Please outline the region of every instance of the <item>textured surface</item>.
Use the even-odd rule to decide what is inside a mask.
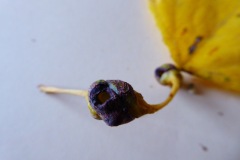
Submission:
[[[170,61],[169,54],[161,39],[152,17],[148,10],[148,6],[146,1],[133,0],[129,1],[115,0],[100,1],[96,0],[43,0],[39,1],[33,0],[0,0],[0,83],[0,160],[86,160],[107,159],[122,160],[134,159],[141,160],[152,159],[175,160],[236,160],[240,159],[240,128],[239,124],[240,104],[239,96],[207,88],[200,84],[196,85],[202,91],[202,95],[194,95],[182,89],[171,104],[162,110],[152,115],[145,116],[125,125],[114,128],[107,126],[104,122],[93,119],[88,111],[85,99],[65,95],[51,96],[40,93],[37,89],[37,85],[41,84],[54,85],[63,87],[87,89],[97,79],[121,79],[130,83],[134,89],[142,93],[146,100],[150,103],[156,103],[161,101],[167,96],[169,89],[158,85],[154,77],[154,71],[157,66]]]

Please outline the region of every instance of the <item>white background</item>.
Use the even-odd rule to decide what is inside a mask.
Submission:
[[[108,127],[104,122],[93,119],[89,113],[86,103],[83,98],[65,95],[49,96],[38,91],[37,85],[45,84],[71,88],[87,89],[92,82],[99,79],[119,79],[129,82],[137,91],[141,92],[149,103],[157,103],[163,101],[169,92],[169,88],[160,86],[154,79],[154,69],[161,64],[171,61],[168,51],[162,42],[160,34],[156,27],[147,5],[147,0],[132,0],[126,1],[118,0],[0,0],[0,150],[0,160],[94,160],[99,159],[110,160],[145,160],[150,159],[173,160],[240,160],[240,103],[239,96],[209,87],[197,82],[196,87],[200,89],[203,94],[195,95],[182,89],[168,106],[155,114],[145,116],[128,124],[117,127]]]

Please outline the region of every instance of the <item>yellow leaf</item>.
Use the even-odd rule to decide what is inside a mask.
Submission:
[[[150,8],[156,20],[158,26],[162,32],[163,39],[169,48],[172,57],[180,69],[191,73],[203,79],[205,79],[218,85],[225,88],[237,91],[240,91],[240,0],[197,0],[199,1],[192,0],[150,0]]]

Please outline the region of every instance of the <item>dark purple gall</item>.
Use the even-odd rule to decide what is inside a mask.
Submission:
[[[134,111],[136,108],[136,101],[137,103],[135,92],[132,87],[131,85],[126,82],[118,80],[100,80],[95,82],[90,86],[89,93],[89,102],[91,107],[95,110],[98,115],[107,125],[112,126],[116,126],[127,123],[135,119],[136,117]]]

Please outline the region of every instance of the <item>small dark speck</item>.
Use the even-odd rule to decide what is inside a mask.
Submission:
[[[225,82],[229,82],[230,80],[230,78],[229,77],[225,77],[224,80]]]
[[[189,54],[193,54],[197,48],[197,46],[201,41],[203,38],[204,37],[198,36],[197,36],[194,43],[189,47]]]
[[[192,94],[197,94],[195,95],[200,94],[201,94],[201,91],[194,85],[196,84],[191,83],[189,84],[187,84],[186,87],[185,87],[188,92]]]
[[[149,88],[153,88],[153,85],[150,85]]]
[[[188,29],[187,28],[183,28],[181,35],[185,35],[187,33]]]
[[[187,90],[190,90],[195,89],[195,85],[192,83],[191,83],[187,85]]]
[[[237,17],[240,17],[240,13],[239,14],[238,12]]]
[[[219,47],[214,47],[211,51],[210,49],[209,55],[211,56],[213,54],[217,51],[218,51]]]
[[[216,113],[218,114],[218,115],[222,117],[223,115],[224,117],[224,113],[222,111],[220,111]]]
[[[33,38],[32,37],[31,42],[35,43],[37,41],[35,40],[37,39]]]
[[[204,152],[208,152],[208,150],[207,146],[200,144],[200,146]]]

